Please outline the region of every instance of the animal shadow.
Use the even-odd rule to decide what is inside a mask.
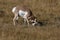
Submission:
[[[38,26],[44,26],[48,23],[47,22],[43,22],[37,21],[39,22],[35,25]]]

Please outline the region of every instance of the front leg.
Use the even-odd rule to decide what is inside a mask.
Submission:
[[[29,27],[29,21],[30,20],[26,19],[28,25]]]
[[[24,18],[24,24],[28,23],[27,22],[26,18],[25,20]]]

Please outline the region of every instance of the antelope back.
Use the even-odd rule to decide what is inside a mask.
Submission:
[[[16,11],[18,12],[20,10],[29,12],[28,13],[27,15],[28,17],[33,15],[31,10],[26,6],[25,5],[23,6],[16,6]]]

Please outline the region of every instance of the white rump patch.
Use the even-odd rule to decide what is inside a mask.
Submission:
[[[24,18],[26,18],[26,15],[29,13],[26,11],[19,10],[19,15]]]
[[[15,12],[16,8],[15,6],[12,10],[13,14]]]

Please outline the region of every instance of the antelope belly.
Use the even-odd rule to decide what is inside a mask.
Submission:
[[[24,18],[26,18],[27,12],[28,11],[25,11],[19,10],[19,15]]]

